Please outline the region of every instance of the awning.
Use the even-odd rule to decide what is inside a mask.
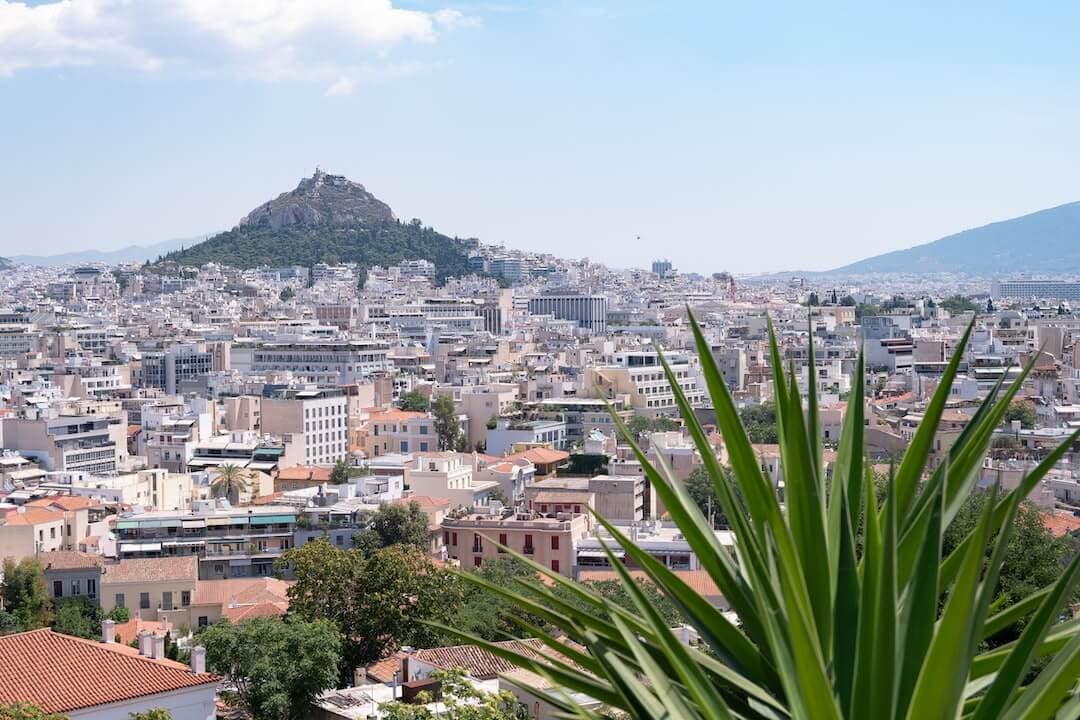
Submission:
[[[182,528],[204,528],[206,525],[206,520],[202,519],[198,519],[194,520],[182,520],[181,523]]]
[[[205,520],[207,526],[223,526],[237,524],[246,524],[246,519],[242,517],[237,518],[223,517],[212,517]]]
[[[251,525],[285,524],[290,523],[295,521],[295,516],[291,515],[264,515],[262,516],[251,516],[250,521]]]
[[[162,548],[161,543],[122,543],[120,546],[120,553],[135,552],[160,552]]]

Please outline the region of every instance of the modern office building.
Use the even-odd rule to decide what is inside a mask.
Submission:
[[[1038,299],[1080,301],[1080,282],[1076,281],[1042,280],[1002,280],[992,282],[991,294],[993,298]]]
[[[606,333],[608,301],[604,295],[568,294],[548,294],[529,299],[528,310],[531,315],[550,315],[560,320],[570,320],[576,322],[578,326],[596,333]]]

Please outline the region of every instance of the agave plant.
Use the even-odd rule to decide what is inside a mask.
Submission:
[[[995,487],[977,526],[952,553],[943,554],[942,537],[972,489],[993,435],[1031,366],[1007,389],[999,382],[941,461],[931,466],[934,437],[972,327],[965,331],[906,451],[892,473],[884,499],[879,502],[864,445],[864,367],[860,355],[834,465],[828,473],[822,461],[818,399],[812,382],[804,399],[791,372],[785,373],[771,322],[769,328],[780,449],[786,484],[784,506],[762,471],[698,323],[691,317],[692,329],[730,462],[730,472],[721,466],[665,361],[664,369],[736,538],[736,552],[724,551],[710,525],[662,459],[650,463],[618,416],[613,417],[700,563],[721,590],[739,620],[734,623],[602,517],[596,518],[629,560],[675,603],[701,639],[694,646],[682,643],[609,548],[608,556],[637,609],[630,612],[524,556],[518,556],[564,592],[526,581],[512,587],[496,587],[471,572],[462,575],[544,620],[549,628],[522,626],[554,651],[545,659],[443,629],[550,680],[550,690],[529,688],[568,716],[593,719],[614,710],[636,717],[721,720],[726,718],[875,719],[1080,717],[1080,619],[1062,620],[1063,607],[1080,575],[1080,559],[1074,559],[1053,584],[1006,608],[995,602],[994,591],[1018,506],[1080,436],[1080,430],[1051,453],[1011,492]],[[1027,623],[1018,639],[990,651],[982,642],[1022,619]],[[595,702],[577,703],[583,693]]]

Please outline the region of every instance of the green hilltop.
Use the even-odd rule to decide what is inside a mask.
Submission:
[[[238,268],[298,266],[309,266],[321,262],[353,262],[366,266],[396,264],[404,260],[425,259],[435,264],[437,278],[466,274],[468,270],[468,252],[477,245],[477,241],[448,237],[415,220],[404,223],[397,219],[390,208],[359,184],[318,169],[312,177],[301,180],[297,188],[259,206],[241,220],[237,226],[192,246],[166,254],[159,261],[196,267],[211,262]]]

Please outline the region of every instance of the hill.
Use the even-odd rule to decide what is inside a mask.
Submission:
[[[45,267],[51,266],[102,263],[113,265],[126,263],[151,261],[167,253],[198,243],[206,238],[205,234],[199,237],[174,239],[148,245],[133,245],[110,251],[103,251],[94,249],[50,255],[12,255],[11,260],[16,263]]]
[[[8,270],[13,269],[15,263],[13,261],[3,257],[0,257],[0,270]]]
[[[438,278],[468,273],[468,251],[476,242],[448,237],[422,225],[420,221],[400,222],[389,207],[359,184],[340,176],[317,170],[312,177],[303,179],[296,188],[252,210],[232,229],[181,251],[169,252],[162,261],[186,265],[200,265],[211,262],[242,268],[265,266],[310,266],[319,262],[355,262],[365,266],[397,264],[403,260],[424,259],[434,262]]]
[[[992,275],[1022,272],[1045,273],[1080,273],[1080,202],[1074,202],[953,234],[929,243],[872,257],[832,270],[828,274],[911,273],[959,273]]]

